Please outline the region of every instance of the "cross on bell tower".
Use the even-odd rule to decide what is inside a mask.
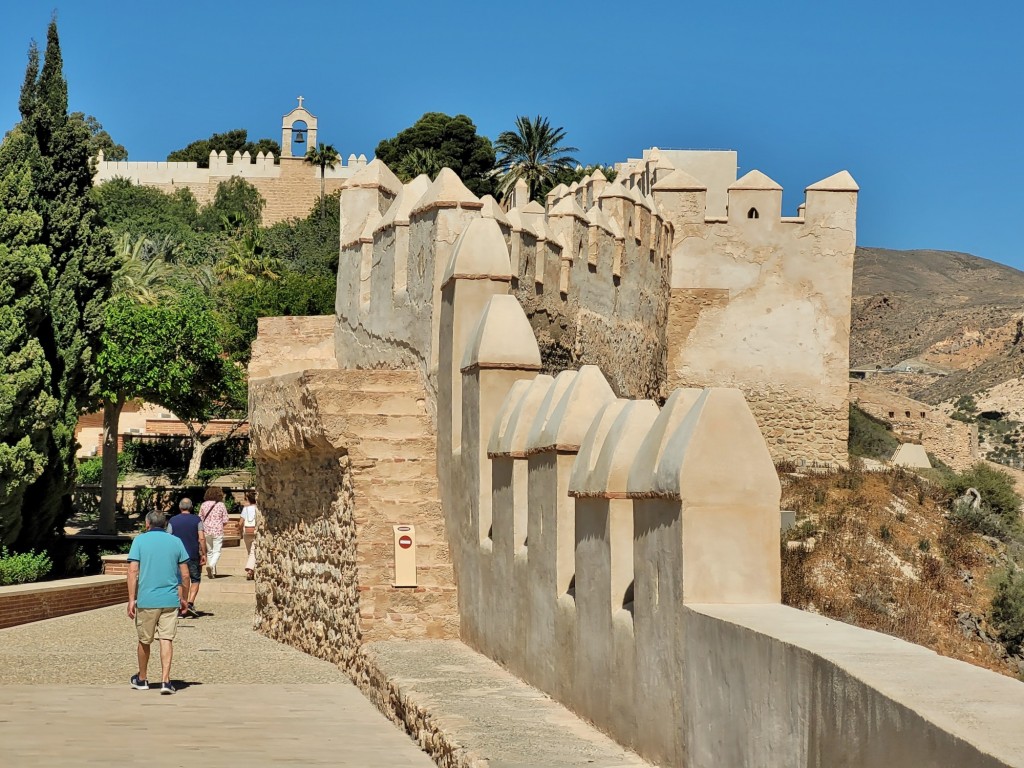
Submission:
[[[298,105],[283,117],[282,127],[281,156],[285,158],[304,158],[308,146],[316,146],[317,136],[317,119],[304,106],[305,97],[301,95],[297,96]]]

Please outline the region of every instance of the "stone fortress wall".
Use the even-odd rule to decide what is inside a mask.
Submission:
[[[896,435],[905,442],[921,444],[948,466],[958,471],[967,469],[980,460],[977,425],[951,419],[936,407],[892,392],[864,381],[850,380],[850,399],[870,415],[891,424]]]
[[[521,203],[504,212],[492,201],[475,199],[450,172],[401,185],[385,166],[374,160],[343,188],[335,364],[303,369],[322,354],[324,333],[310,330],[319,352],[274,354],[272,342],[261,345],[249,391],[253,441],[267,520],[267,576],[257,591],[260,626],[270,635],[345,665],[358,678],[358,644],[377,637],[459,637],[649,759],[663,765],[1020,765],[1024,739],[1016,725],[1024,714],[1024,692],[1017,682],[907,643],[780,605],[779,488],[772,451],[792,444],[771,443],[739,387],[676,388],[660,407],[643,372],[629,371],[629,355],[613,350],[665,305],[636,299],[652,276],[677,284],[678,238],[699,208],[701,190],[669,168],[647,168],[609,190],[599,179],[555,193],[547,211]],[[814,318],[846,291],[806,301],[775,327],[740,300],[759,283],[785,307],[816,286],[811,263],[789,263],[781,253],[798,228],[818,244],[832,242],[816,229],[836,229],[835,250],[817,255],[826,274],[852,238],[855,191],[841,174],[809,192],[802,222],[782,230],[733,220],[701,223],[716,270],[693,269],[690,290],[718,291],[684,337],[665,335],[648,328],[645,342],[672,359],[674,342],[726,333],[742,320],[756,339],[773,328],[798,350],[810,344],[826,355],[849,322],[849,302],[824,329],[792,322],[792,314]],[[429,531],[423,591],[404,592],[390,586],[390,553],[378,520],[401,521],[404,514]],[[615,297],[630,290],[635,307],[611,300],[596,312],[611,343],[576,345],[595,336],[573,329],[572,354],[587,358],[551,377],[538,340],[581,325],[589,285]],[[769,215],[778,191],[756,175],[728,194],[730,209]],[[715,358],[729,384],[740,378],[748,350],[741,344]],[[810,405],[826,405],[832,367],[821,362],[822,381]],[[779,378],[787,380],[794,358],[782,357]],[[787,293],[778,284],[789,277],[803,286]],[[716,282],[706,289],[695,280],[704,273]],[[426,418],[437,442],[423,439]]]
[[[96,163],[95,184],[115,178],[127,178],[136,184],[155,187],[168,194],[185,187],[192,192],[201,206],[211,202],[220,183],[235,177],[243,178],[258,190],[266,202],[263,214],[263,224],[268,225],[293,218],[305,217],[316,203],[321,192],[319,167],[308,165],[297,146],[315,146],[317,142],[317,119],[300,104],[282,118],[282,155],[276,165],[272,154],[258,153],[254,159],[249,154],[236,152],[229,158],[225,152],[210,152],[208,168],[200,168],[193,162],[137,161],[105,161],[101,152]],[[343,186],[346,180],[368,164],[365,155],[350,154],[346,160],[332,169],[325,169],[324,188],[326,195],[335,192]],[[293,137],[298,130],[303,130],[303,145],[293,145]],[[304,129],[294,128],[304,124]]]
[[[623,185],[651,194],[674,231],[668,328],[667,386],[736,386],[743,391],[768,442],[773,458],[813,463],[840,464],[846,461],[850,316],[858,186],[845,170],[808,187],[795,217],[782,216],[782,187],[756,169],[720,188],[729,178],[725,171],[735,168],[735,153],[726,153],[711,169],[706,153],[696,153],[689,168],[710,178],[710,183],[669,161],[687,162],[687,153],[650,150],[643,160],[624,170]]]

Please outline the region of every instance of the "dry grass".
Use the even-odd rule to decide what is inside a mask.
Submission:
[[[929,647],[939,653],[1016,677],[1017,667],[1007,662],[997,646],[977,636],[966,637],[957,622],[957,615],[967,610],[980,621],[988,636],[995,636],[985,621],[992,600],[991,573],[1004,559],[1002,547],[947,522],[944,513],[947,500],[942,489],[904,470],[874,473],[853,469],[820,474],[783,476],[783,508],[796,510],[797,526],[786,535],[782,552],[783,600],[786,604]]]

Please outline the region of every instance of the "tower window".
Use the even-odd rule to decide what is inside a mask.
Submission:
[[[752,207],[748,211],[747,215],[748,219],[759,219],[759,214],[756,208]]]

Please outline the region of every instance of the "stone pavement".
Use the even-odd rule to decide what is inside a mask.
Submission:
[[[180,622],[171,677],[181,689],[175,696],[129,689],[128,679],[134,670],[135,634],[123,605],[72,615],[0,631],[0,763],[6,766],[105,766],[125,762],[153,766],[238,766],[320,765],[372,767],[434,765],[406,735],[380,715],[336,667],[255,634],[251,629],[253,607],[240,604],[200,605],[209,615]],[[148,674],[159,680],[156,650]]]

